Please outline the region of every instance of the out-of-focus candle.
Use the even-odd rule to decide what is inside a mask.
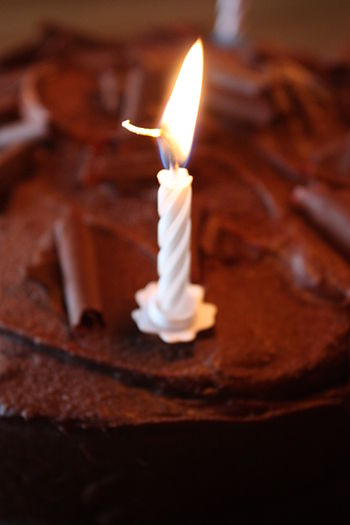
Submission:
[[[217,0],[216,5],[216,16],[214,28],[214,36],[217,41],[224,45],[229,45],[234,44],[241,39],[243,9],[242,4],[243,0]]]
[[[162,158],[166,168],[158,173],[159,188],[158,193],[158,211],[160,218],[158,225],[158,242],[160,249],[158,257],[158,283],[150,283],[145,289],[138,291],[135,297],[141,309],[133,311],[133,317],[141,331],[159,334],[162,339],[167,342],[189,341],[195,338],[198,331],[212,327],[215,321],[216,309],[214,305],[203,302],[204,292],[201,286],[190,284],[190,265],[191,261],[190,250],[191,222],[192,178],[186,169],[180,166],[186,163],[191,149],[199,105],[203,74],[203,45],[199,39],[192,47],[186,57],[161,120],[160,129],[151,129],[137,128],[127,121],[122,124],[130,131],[158,138]]]

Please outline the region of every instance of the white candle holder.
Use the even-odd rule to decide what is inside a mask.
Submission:
[[[161,311],[157,303],[157,298],[158,282],[151,282],[145,288],[138,291],[135,297],[140,308],[133,311],[132,316],[140,331],[145,333],[156,334],[166,343],[170,343],[189,342],[195,339],[198,332],[214,327],[217,308],[214,304],[203,302],[204,296],[204,290],[202,286],[192,284],[188,285],[188,292],[193,301],[194,308],[185,312],[180,317],[172,316]]]

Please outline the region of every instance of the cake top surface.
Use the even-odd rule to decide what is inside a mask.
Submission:
[[[51,417],[62,422],[73,418],[87,424],[98,421],[107,425],[157,420],[235,418],[291,409],[292,402],[303,404],[322,395],[330,403],[327,389],[346,388],[348,371],[350,217],[348,103],[345,87],[350,78],[345,60],[334,66],[246,47],[234,50],[223,50],[207,39],[204,95],[189,169],[193,177],[192,281],[204,284],[207,299],[218,306],[217,325],[190,344],[169,345],[139,332],[131,319],[135,291],[156,278],[156,175],[161,167],[156,144],[130,135],[119,124],[126,118],[151,127],[157,122],[178,64],[195,35],[182,28],[146,35],[127,43],[98,42],[70,31],[48,27],[37,44],[0,60],[0,167],[1,213],[0,308],[2,383],[0,398],[4,413]],[[67,309],[68,294],[74,294],[76,310]],[[72,274],[73,285],[63,280],[62,267]],[[55,375],[50,391],[46,382]]]

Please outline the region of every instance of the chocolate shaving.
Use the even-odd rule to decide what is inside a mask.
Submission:
[[[299,186],[294,189],[292,198],[294,203],[325,235],[334,244],[343,252],[350,257],[350,212],[344,208],[324,185],[318,184],[310,187],[305,187]]]
[[[224,52],[221,47],[218,53],[217,48],[211,47],[207,47],[208,69],[208,77],[209,85],[215,88],[233,93],[237,93],[252,98],[259,95],[265,91],[271,80],[269,73],[265,70],[254,68],[249,64],[245,64],[241,59],[240,61],[230,52]]]
[[[242,233],[236,228],[234,223],[228,218],[220,214],[211,214],[205,224],[201,238],[201,247],[204,253],[208,256],[216,258],[225,263],[232,263],[244,259],[255,260],[259,258],[265,253],[271,250],[272,246],[269,239],[267,243],[256,239],[250,239],[243,237]]]
[[[291,162],[279,151],[276,145],[269,143],[271,142],[264,137],[261,139],[256,141],[255,145],[257,150],[261,155],[264,158],[283,176],[289,181],[296,183],[297,182],[301,182],[303,179],[303,170],[297,161]]]
[[[27,143],[42,138],[46,132],[41,125],[35,122],[29,121],[20,121],[13,123],[7,125],[0,128],[0,149],[7,147],[11,145],[22,143]]]
[[[294,283],[297,286],[302,289],[313,290],[320,286],[321,280],[321,275],[318,269],[299,247],[292,246],[286,252],[282,252],[282,260],[286,262]]]
[[[223,149],[207,144],[198,144],[195,154],[196,155],[201,158],[201,161],[212,161],[216,163],[220,162],[225,166],[225,170],[234,173],[237,178],[244,184],[250,187],[251,190],[258,196],[265,208],[271,218],[276,218],[280,216],[281,212],[279,205],[271,193],[261,180],[251,172],[238,156],[234,156]]]
[[[20,102],[22,119],[16,122],[12,122],[0,128],[0,148],[13,144],[33,141],[46,135],[47,131],[49,115],[47,111],[42,105],[37,94],[36,87],[36,71],[33,70],[24,76],[21,88],[21,93]]]
[[[296,84],[295,83],[294,89],[302,110],[306,124],[306,129],[312,133],[316,135],[325,135],[327,132],[327,123],[325,120],[325,111],[320,105],[315,97],[315,95],[308,87]]]
[[[299,63],[295,61],[290,60],[281,64],[282,75],[285,88],[288,91],[293,104],[293,114],[296,116],[303,127],[304,142],[310,141],[310,139],[329,137],[330,132],[336,125],[339,130],[339,120],[337,112],[335,99],[320,78],[313,74]]]
[[[252,97],[260,95],[265,87],[266,79],[263,74],[256,71],[250,68],[246,68],[236,63],[232,63],[230,69],[231,70],[224,71],[214,68],[209,71],[209,82],[216,88],[230,92],[247,96],[252,98]]]
[[[303,121],[306,133],[321,134],[326,132],[325,114],[324,110],[319,103],[328,98],[318,89],[316,89],[315,84],[312,80],[309,75],[304,72],[301,68],[294,65],[285,68],[285,74],[290,92],[296,106],[299,110]],[[327,109],[329,109],[330,103],[327,99]]]
[[[55,224],[54,235],[56,248],[63,281],[64,295],[70,327],[77,328],[98,324],[103,326],[103,311],[98,280],[97,266],[91,233],[76,209],[71,209],[64,217]]]
[[[208,105],[214,110],[226,117],[244,121],[257,126],[265,126],[269,124],[273,121],[275,114],[269,102],[263,98],[249,98],[241,96],[238,93],[234,95],[212,91],[208,93],[207,97]]]
[[[21,106],[21,112],[23,119],[37,125],[44,135],[47,129],[49,118],[49,112],[43,105],[39,95],[37,87],[38,79],[44,74],[53,69],[49,66],[37,66],[29,71],[23,78],[21,89],[21,98],[20,102]]]
[[[209,104],[213,109],[226,116],[249,122],[251,124],[259,126],[269,125],[277,116],[278,107],[270,95],[281,76],[280,71],[278,73],[271,68],[259,69],[250,65],[245,64],[234,59],[231,54],[225,55],[220,54],[218,57],[214,56],[210,65],[208,74],[209,86],[207,97]]]
[[[283,266],[286,266],[295,286],[302,290],[310,293],[315,296],[338,304],[342,304],[348,301],[349,293],[349,288],[338,276],[336,272],[333,276],[332,269],[327,268],[323,265],[323,261],[309,253],[305,252],[301,246],[292,244],[280,252],[280,255]]]

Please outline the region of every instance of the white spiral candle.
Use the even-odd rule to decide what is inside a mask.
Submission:
[[[192,178],[184,168],[178,168],[174,170],[163,170],[159,172],[158,179],[160,186],[158,193],[158,211],[160,218],[158,225],[158,242],[160,249],[158,257],[158,272],[159,276],[157,296],[158,308],[167,315],[171,314],[174,319],[180,316],[192,314],[191,309],[192,303],[189,293],[191,255],[190,250],[191,222]]]
[[[136,300],[140,308],[133,311],[132,315],[140,330],[147,333],[158,333],[165,342],[172,343],[192,341],[198,332],[212,327],[215,323],[216,307],[212,304],[204,302],[204,291],[202,286],[191,284],[190,275],[191,251],[190,253],[191,224],[192,178],[186,169],[182,168],[160,170],[157,177],[160,185],[158,192],[158,211],[160,218],[158,224],[158,242],[160,249],[157,262],[159,278],[158,282],[152,282],[136,293]]]

